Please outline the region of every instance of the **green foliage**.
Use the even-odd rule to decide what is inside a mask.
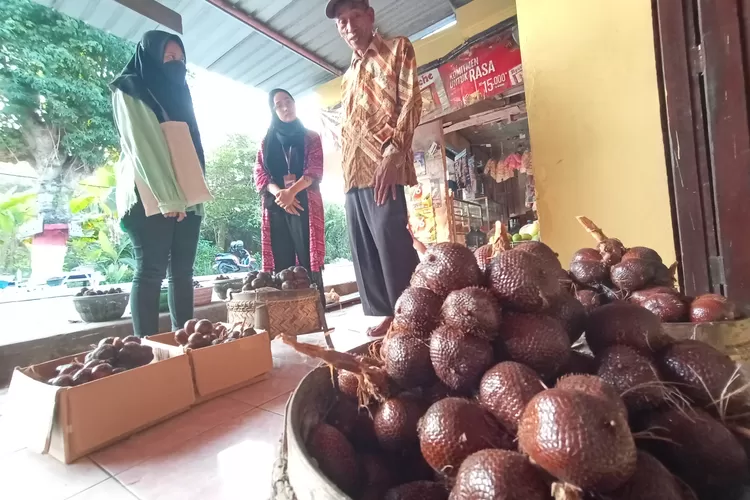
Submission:
[[[132,244],[127,234],[121,234],[116,242],[112,241],[108,233],[111,232],[104,218],[93,222],[96,227],[94,237],[79,237],[69,239],[67,252],[65,258],[64,269],[69,271],[80,266],[90,266],[102,273],[105,277],[104,283],[110,284],[121,283],[131,281],[136,267],[136,262],[134,258]]]
[[[0,4],[0,86],[3,90],[4,106],[0,113],[0,139],[8,157],[18,160],[27,160],[34,165],[40,160],[38,148],[42,146],[29,139],[38,132],[50,133],[54,141],[51,145],[60,160],[75,160],[68,163],[91,168],[102,165],[119,143],[112,116],[111,95],[108,84],[125,65],[134,50],[132,44],[30,0],[3,0]]]
[[[206,164],[206,179],[215,200],[206,204],[206,215],[203,222],[203,233],[205,238],[214,242],[219,249],[225,249],[230,240],[243,239],[246,249],[251,253],[260,250],[261,199],[256,191],[253,172],[259,144],[245,136],[235,135],[229,137],[226,143],[213,152]]]
[[[216,253],[219,253],[219,250],[213,242],[204,239],[200,239],[198,244],[198,248],[194,265],[194,276],[204,276],[211,275],[216,273],[212,267],[215,260]]]
[[[339,259],[352,260],[351,252],[349,242],[346,220],[345,210],[343,204],[329,203],[324,203],[325,217],[326,263],[330,263]]]
[[[70,209],[72,214],[92,213],[102,214],[108,218],[117,219],[115,194],[116,184],[116,178],[114,165],[110,163],[96,169],[91,176],[79,184],[75,197],[70,200]]]
[[[17,193],[13,190],[0,195],[0,271],[4,273],[15,273],[17,269],[27,270],[30,264],[30,255],[27,247],[21,243],[18,232],[20,227],[34,218],[36,214],[33,205],[36,197],[35,193]]]

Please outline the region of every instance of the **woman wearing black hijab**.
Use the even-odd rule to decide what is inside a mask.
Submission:
[[[262,270],[279,272],[290,267],[298,265],[307,269],[321,294],[321,300],[325,303],[323,292],[322,271],[325,259],[324,212],[319,185],[323,175],[323,155],[321,137],[316,133],[306,129],[297,117],[295,101],[286,90],[276,89],[269,93],[269,104],[272,114],[272,122],[259,151],[255,173],[256,188],[263,194],[262,229]]]
[[[135,335],[142,337],[158,333],[160,289],[165,275],[169,278],[169,306],[173,329],[178,329],[193,316],[193,266],[197,249],[201,220],[204,213],[203,205],[186,206],[185,196],[176,179],[168,146],[160,124],[169,121],[186,122],[201,168],[205,169],[203,150],[193,108],[192,99],[187,85],[184,47],[179,37],[162,31],[148,31],[137,46],[133,57],[112,84],[114,116],[121,140],[121,158],[116,170],[117,184],[116,188],[117,208],[121,218],[121,226],[132,240],[136,265],[130,300]],[[147,216],[142,199],[154,200],[158,207],[155,215]]]

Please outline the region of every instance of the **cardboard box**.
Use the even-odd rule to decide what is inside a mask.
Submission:
[[[65,463],[70,463],[92,452],[190,408],[194,404],[195,396],[188,356],[183,355],[160,361],[155,360],[150,364],[74,387],[56,387],[43,382],[55,375],[55,367],[77,360],[83,360],[86,352],[24,368],[15,368],[8,394],[9,425],[14,425],[31,450],[48,454]]]
[[[259,332],[258,334],[231,342],[198,349],[186,349],[175,342],[173,333],[166,333],[147,337],[144,342],[153,347],[156,358],[165,358],[182,355],[185,350],[190,360],[197,397],[197,403],[222,395],[263,379],[266,374],[272,370],[273,362],[268,332]]]

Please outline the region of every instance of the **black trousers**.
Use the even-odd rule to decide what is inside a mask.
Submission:
[[[269,210],[269,220],[272,252],[274,259],[274,271],[279,272],[290,267],[296,266],[297,262],[309,272],[312,283],[316,284],[321,296],[321,302],[325,308],[325,298],[321,271],[315,272],[311,270],[309,215],[305,205],[299,216],[290,214],[284,211],[273,208]]]
[[[196,255],[201,223],[201,217],[189,211],[183,221],[177,222],[176,218],[167,218],[158,214],[147,218],[140,200],[122,219],[122,225],[132,241],[136,263],[136,269],[131,292],[130,305],[133,318],[134,332],[139,338],[159,333],[159,299],[162,280],[167,276],[169,281],[168,296],[169,306],[173,330],[181,328],[187,320],[193,318],[193,268]]]
[[[279,272],[290,267],[296,266],[298,261],[301,266],[310,270],[310,247],[309,216],[307,210],[301,211],[299,216],[290,214],[275,207],[269,210],[269,218],[271,241],[275,272]]]
[[[407,228],[408,220],[407,206],[403,186],[399,186],[395,201],[391,196],[383,206],[375,205],[373,188],[360,189],[354,188],[346,194],[346,212],[350,243],[355,267],[355,272],[364,313],[369,316],[393,316],[394,305],[402,292],[408,287],[412,275],[419,261],[418,255],[413,247],[413,241]]]

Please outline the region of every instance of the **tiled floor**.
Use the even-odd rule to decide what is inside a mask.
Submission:
[[[276,339],[272,344],[274,367],[267,379],[206,403],[67,466],[49,457],[36,454],[14,442],[12,430],[3,426],[4,390],[0,392],[0,498],[32,500],[150,500],[231,499],[266,500],[270,495],[272,466],[277,454],[286,402],[301,378],[318,363],[304,358]],[[329,327],[335,328],[332,338],[337,349],[348,350],[367,341],[364,330],[376,322],[374,318],[365,318],[359,306],[328,314]],[[317,334],[300,338],[306,342],[324,345],[323,335]]]

